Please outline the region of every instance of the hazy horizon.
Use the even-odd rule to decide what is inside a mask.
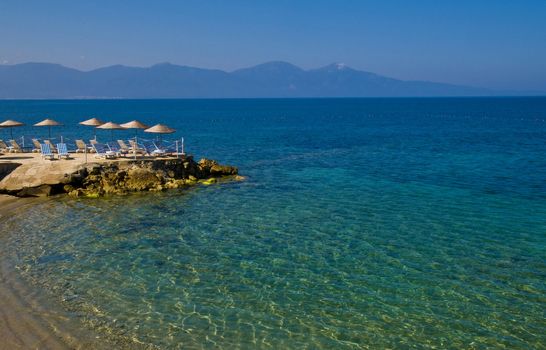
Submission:
[[[452,3],[425,1],[413,4],[392,0],[383,2],[369,1],[347,1],[341,5],[326,1],[313,1],[262,3],[243,1],[222,2],[174,1],[115,3],[100,1],[89,3],[62,1],[41,2],[37,1],[5,1],[0,4],[0,19],[6,34],[0,44],[0,64],[16,64],[26,62],[52,62],[85,71],[111,65],[148,66],[162,62],[197,67],[230,71],[270,61],[286,61],[306,69],[316,68],[335,62],[342,62],[353,68],[399,79],[431,81],[501,90],[546,90],[546,47],[543,43],[543,35],[546,31],[543,15],[546,11],[546,3],[532,0],[521,3],[485,1],[478,3],[467,1]]]

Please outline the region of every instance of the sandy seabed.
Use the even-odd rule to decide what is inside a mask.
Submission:
[[[51,305],[44,298],[39,291],[27,285],[20,279],[14,266],[6,261],[5,257],[0,256],[0,350],[25,349],[106,349],[111,347],[103,341],[80,330],[76,323]],[[3,219],[13,211],[23,206],[28,206],[30,211],[32,203],[44,199],[26,198],[18,198],[0,194],[0,229]],[[1,229],[0,235],[5,234]]]

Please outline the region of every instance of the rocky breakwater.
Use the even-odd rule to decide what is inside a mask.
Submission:
[[[222,179],[231,180],[243,180],[236,167],[218,164],[215,160],[202,159],[198,162],[193,161],[193,157],[189,156],[182,159],[176,158],[164,159],[123,160],[107,162],[82,164],[70,172],[57,177],[55,181],[49,176],[47,182],[33,181],[34,186],[16,187],[9,187],[9,180],[14,174],[10,175],[0,182],[0,192],[22,197],[31,196],[46,196],[63,193],[73,196],[97,197],[108,195],[123,194],[140,191],[159,191],[170,189],[183,188],[199,184],[209,185]],[[8,181],[8,186],[3,183]]]

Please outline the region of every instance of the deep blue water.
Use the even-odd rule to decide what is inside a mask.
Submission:
[[[89,328],[126,342],[135,340],[165,348],[233,347],[254,348],[486,348],[532,349],[546,347],[546,157],[546,98],[440,98],[432,99],[368,99],[73,101],[0,101],[0,119],[15,119],[31,124],[49,116],[66,124],[52,132],[69,140],[92,137],[93,131],[75,123],[93,116],[122,123],[136,118],[150,124],[162,122],[179,130],[172,138],[184,137],[187,152],[237,166],[249,180],[189,190],[98,199],[57,198],[20,211],[2,225],[7,232],[0,247],[30,284],[41,286]],[[48,131],[27,126],[13,130],[16,136],[44,136]],[[116,132],[116,137],[130,137],[132,132]],[[0,130],[0,138],[9,138],[9,132]],[[111,137],[106,131],[98,139]]]

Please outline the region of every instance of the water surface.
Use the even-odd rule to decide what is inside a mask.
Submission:
[[[0,101],[0,115],[31,122],[45,115],[64,121],[67,126],[55,131],[70,140],[80,135],[90,138],[92,130],[72,125],[90,115],[121,122],[134,118],[151,123],[162,121],[180,130],[176,137],[184,136],[188,152],[239,166],[248,181],[179,191],[97,199],[58,198],[19,212],[1,225],[4,231],[0,248],[28,283],[44,290],[87,327],[121,341],[152,344],[161,348],[409,348],[413,347],[530,349],[545,347],[546,265],[546,98],[459,99],[198,100],[110,101]],[[27,135],[44,131],[29,127],[19,132]]]

